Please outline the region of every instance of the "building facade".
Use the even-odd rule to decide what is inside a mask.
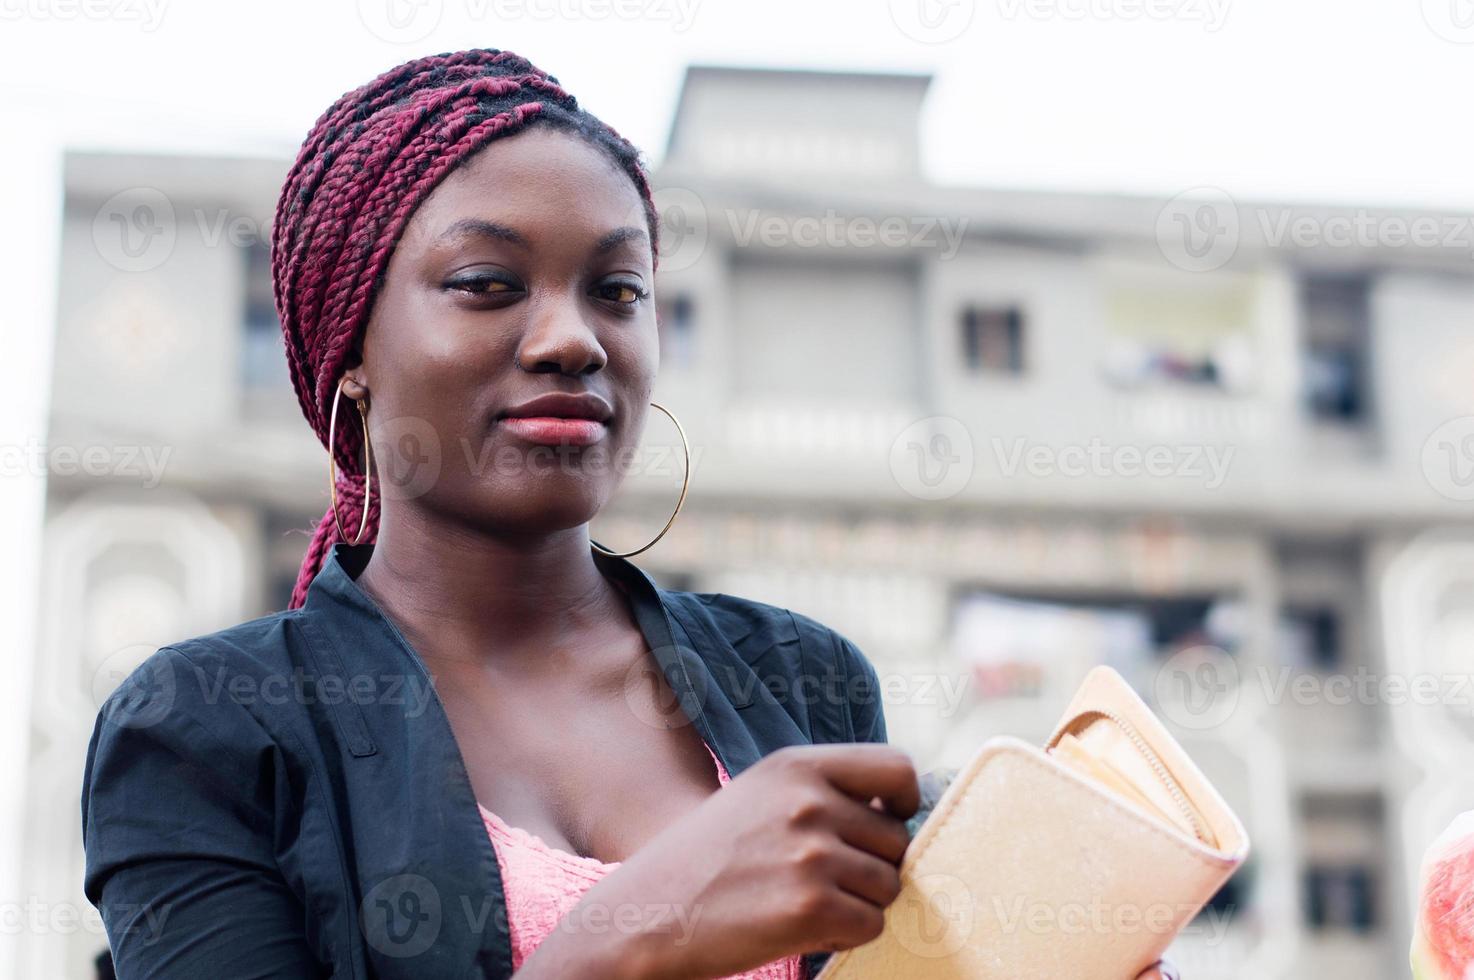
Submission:
[[[682,419],[694,459],[691,495],[674,529],[639,562],[668,585],[761,598],[810,614],[850,635],[880,670],[891,734],[925,766],[958,765],[991,733],[1042,739],[1088,666],[1110,662],[1138,686],[1247,822],[1253,859],[1173,948],[1185,976],[1266,978],[1330,969],[1346,980],[1404,975],[1417,858],[1455,811],[1474,807],[1474,781],[1464,765],[1474,741],[1474,619],[1474,238],[1470,216],[1238,200],[1221,187],[1155,199],[934,186],[921,173],[918,138],[928,77],[691,68],[655,181],[664,230],[658,287],[663,360],[656,396]],[[161,644],[284,607],[310,530],[326,507],[326,454],[301,418],[288,382],[271,295],[266,231],[287,161],[75,154],[68,157],[51,431],[40,452],[49,471],[41,647],[36,660],[24,891],[44,907],[22,945],[23,976],[87,977],[104,940],[80,892],[79,774],[97,705],[129,670]],[[601,542],[630,548],[659,530],[680,488],[676,456],[660,451],[594,527]],[[679,444],[652,413],[649,446]]]

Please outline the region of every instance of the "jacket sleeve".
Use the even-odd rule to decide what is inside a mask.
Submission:
[[[184,654],[167,646],[150,657],[100,708],[88,750],[82,800],[86,895],[102,914],[119,978],[126,980],[195,980],[200,977],[263,978],[313,978],[325,975],[304,935],[305,911],[277,869],[273,845],[273,774],[279,770],[276,746],[245,708],[231,699],[228,689],[212,687]]]
[[[882,691],[876,671],[870,662],[849,639],[836,632],[834,636],[844,673],[850,678],[848,704],[856,742],[886,743],[888,739],[883,709]]]
[[[839,674],[846,679],[844,704],[848,712],[855,742],[887,743],[888,739],[883,709],[881,685],[874,667],[856,645],[842,634],[832,629],[827,631],[834,647]],[[816,952],[802,956],[802,974],[806,980],[814,980],[820,973],[832,954],[828,952]]]

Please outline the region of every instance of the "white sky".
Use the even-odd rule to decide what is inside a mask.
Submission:
[[[1174,193],[1199,185],[1220,186],[1236,196],[1378,204],[1404,201],[1474,209],[1474,0],[251,0],[0,0],[0,121],[8,108],[37,108],[68,144],[289,155],[317,115],[341,92],[412,56],[476,45],[507,48],[526,55],[658,160],[684,65],[694,62],[761,66],[924,70],[936,74],[923,129],[925,169],[944,183]],[[384,26],[391,11],[403,16],[409,44],[376,37],[365,21]],[[941,25],[931,44],[913,38],[923,14]],[[15,124],[4,138],[25,138]]]

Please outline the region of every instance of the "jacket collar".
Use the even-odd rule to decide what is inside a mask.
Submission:
[[[357,575],[361,573],[373,551],[373,544],[348,545],[344,542],[332,546],[320,570],[309,585],[303,608],[315,612],[331,611],[369,620],[382,618],[383,614],[356,582]]]

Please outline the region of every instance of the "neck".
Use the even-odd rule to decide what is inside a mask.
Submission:
[[[603,576],[594,561],[586,525],[537,536],[505,536],[447,524],[421,512],[408,515],[386,507],[371,557],[356,582],[395,622],[416,650],[427,656],[505,660],[525,655],[542,660],[548,650],[567,649],[572,638],[614,616],[621,620],[629,617],[616,586]]]

